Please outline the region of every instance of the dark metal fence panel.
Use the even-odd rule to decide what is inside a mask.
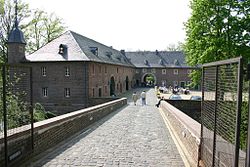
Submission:
[[[213,152],[214,146],[213,148],[214,138],[214,133],[215,107],[215,100],[216,80],[216,67],[212,67],[210,68],[203,68],[203,89],[202,87],[203,93],[203,100],[204,98],[202,105],[202,117],[201,115],[202,121],[202,135],[201,158],[206,166],[212,166],[213,158]]]
[[[212,63],[204,65],[203,70],[203,91],[202,114],[201,158],[206,166],[223,166],[227,167],[234,166],[245,166],[244,164],[246,156],[244,151],[240,150],[240,125],[242,97],[242,77],[243,73],[242,68],[242,59],[240,58],[230,60]]]
[[[6,71],[1,74],[6,78],[6,91],[1,90],[1,96],[6,94],[6,100],[2,99],[1,102],[1,108],[6,101],[6,113],[1,113],[0,119],[7,126],[3,126],[6,128],[6,133],[1,132],[0,139],[0,148],[1,146],[0,154],[4,159],[1,158],[0,162],[0,166],[11,166],[15,166],[17,161],[22,159],[31,152],[33,148],[33,144],[32,123],[33,123],[32,95],[31,68],[29,67],[10,65],[6,66]],[[25,137],[17,142],[13,139],[18,139],[19,135],[17,134],[25,133],[23,132],[29,129],[29,133],[25,134]],[[7,119],[2,119],[5,117]],[[3,84],[0,85],[3,87]]]

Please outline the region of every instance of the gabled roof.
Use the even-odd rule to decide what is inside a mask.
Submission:
[[[156,55],[156,52],[143,51],[139,51],[137,52],[126,52],[126,55],[136,67],[140,67],[144,68],[151,67],[165,67],[166,62],[158,55]]]
[[[183,68],[191,67],[186,64],[185,57],[184,53],[180,51],[158,51],[154,52],[146,51],[139,51],[137,52],[126,52],[126,55],[136,67],[141,68],[145,68],[150,67],[155,68],[164,67]],[[145,61],[149,62],[146,65]]]
[[[38,62],[61,61],[92,61],[104,63],[115,64],[120,65],[133,66],[133,65],[126,56],[125,56],[119,51],[88,38],[76,33],[72,31],[68,31],[63,34],[49,43],[44,46],[30,55],[26,56],[27,61],[32,62]],[[66,46],[67,46],[67,56],[65,56],[59,53],[59,46],[62,44]],[[93,53],[93,48],[97,48],[98,52],[97,54]]]

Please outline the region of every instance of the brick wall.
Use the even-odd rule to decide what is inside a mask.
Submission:
[[[15,157],[10,163],[11,166],[15,166],[18,164],[22,163],[25,159],[29,159],[33,156],[37,155],[52,147],[56,145],[60,142],[73,135],[79,132],[84,130],[88,126],[104,117],[114,111],[122,107],[127,104],[127,99],[125,98],[120,99],[109,102],[95,106],[73,112],[56,117],[46,120],[38,122],[34,124],[34,148],[33,152],[30,152],[30,144],[26,144],[30,142],[30,127],[26,126],[17,129],[14,131],[19,133],[11,134],[8,137],[8,147],[9,151],[8,153],[9,157],[13,157],[14,153],[15,154],[21,153],[20,156]],[[4,154],[4,141],[2,136],[0,136],[0,155],[5,155]],[[3,156],[1,156],[0,161],[0,166],[4,166],[4,161]],[[24,148],[25,145],[28,148]]]
[[[45,109],[53,112],[57,114],[62,114],[84,108],[88,107],[88,87],[87,82],[88,76],[87,66],[86,62],[41,62],[39,63],[27,63],[27,65],[32,67],[33,93],[33,102],[35,103],[37,102],[42,104],[45,108]],[[65,97],[65,88],[70,88],[70,97]],[[43,96],[43,88],[48,88],[48,93],[47,98]],[[42,76],[42,69],[44,66],[46,69],[46,76]],[[65,75],[66,68],[68,68],[70,75],[68,76]]]
[[[160,86],[162,85],[162,81],[165,81],[167,87],[171,86],[173,87],[174,82],[172,81],[177,81],[179,86],[180,86],[181,81],[185,82],[187,84],[188,81],[191,82],[191,78],[189,77],[188,70],[192,70],[193,68],[189,67],[191,68],[155,68],[155,72],[153,73],[152,73],[152,69],[154,68],[145,68],[146,70],[146,72],[143,72],[143,68],[139,68],[135,69],[139,72],[135,75],[136,80],[140,81],[139,82],[139,86],[140,85],[142,81],[143,83],[143,79],[142,77],[146,74],[153,74],[156,77],[156,85]],[[174,72],[175,69],[178,69],[178,75],[175,75]],[[164,69],[166,70],[166,74],[162,74],[162,70]]]
[[[170,126],[170,127],[174,133],[175,137],[179,143],[188,161],[191,166],[197,166],[198,162],[198,154],[200,142],[200,129],[201,125],[196,121],[191,118],[175,107],[168,103],[168,102],[165,101],[161,103],[161,107],[167,119]]]
[[[118,95],[126,91],[126,84],[129,91],[132,87],[133,87],[135,82],[134,77],[134,67],[121,66],[117,65],[108,64],[92,62],[89,62],[88,67],[89,73],[88,77],[89,77],[88,81],[89,87],[89,97],[93,98],[100,97],[110,97],[110,83],[111,77],[114,77],[115,87],[115,94]],[[128,81],[127,83],[126,82],[126,77]]]

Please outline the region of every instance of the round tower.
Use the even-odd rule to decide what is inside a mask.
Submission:
[[[15,24],[11,31],[7,42],[8,50],[8,63],[10,64],[14,64],[19,63],[25,60],[25,46],[26,44],[23,33],[19,28],[18,26],[17,15],[17,2],[16,0],[15,11]]]

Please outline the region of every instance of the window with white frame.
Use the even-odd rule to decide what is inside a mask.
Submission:
[[[151,73],[156,73],[156,69],[151,69]]]
[[[102,70],[102,66],[100,64],[99,66],[99,74],[101,74]]]
[[[107,66],[105,66],[105,75],[107,72]]]
[[[70,76],[70,68],[69,67],[65,67],[65,76],[68,76],[66,77]]]
[[[147,69],[142,69],[142,72],[145,73],[147,72]]]
[[[108,90],[106,85],[104,88],[105,95],[106,93],[107,95]]]
[[[95,75],[95,65],[93,63],[92,68],[92,74]]]
[[[42,90],[42,96],[44,97],[48,97],[48,88],[47,87],[43,87]]]
[[[138,75],[139,71],[138,68],[137,70],[136,68],[135,73],[137,73]]]
[[[178,75],[178,69],[174,69],[174,75]]]
[[[189,68],[187,71],[187,74],[191,74],[192,72],[191,68],[190,70]]]
[[[66,88],[65,87],[64,92],[65,97],[70,97],[70,88]]]
[[[41,75],[45,77],[46,75],[46,67],[41,67]]]
[[[173,81],[173,85],[174,87],[178,86],[178,81]]]
[[[162,74],[166,74],[166,69],[162,69]]]

